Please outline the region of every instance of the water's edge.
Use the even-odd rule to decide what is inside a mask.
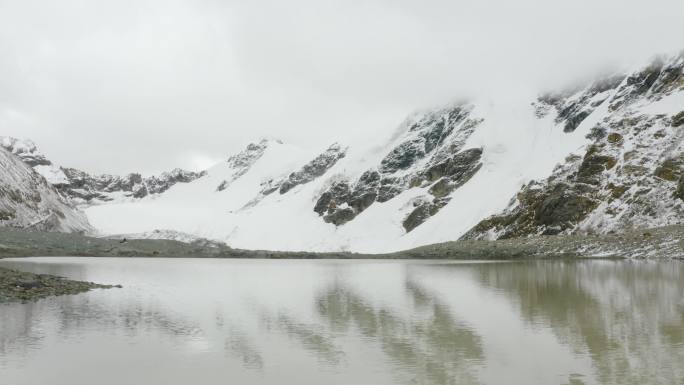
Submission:
[[[72,280],[57,276],[48,274],[36,274],[29,272],[5,268],[0,266],[0,305],[4,303],[21,302],[23,303],[36,301],[40,299],[56,296],[79,294],[95,289],[99,289],[122,288],[118,285],[102,285],[91,282]]]
[[[124,242],[114,239],[97,238],[73,234],[37,232],[6,228],[0,228],[0,258],[15,257],[54,256],[122,257],[211,258],[288,259],[456,259],[479,260],[506,259],[589,258],[653,258],[684,259],[684,226],[675,225],[645,230],[633,230],[618,234],[545,236],[491,241],[456,241],[424,246],[409,250],[383,254],[371,254],[344,252],[303,252],[234,249],[226,245],[214,243],[186,243],[170,240],[128,240]]]

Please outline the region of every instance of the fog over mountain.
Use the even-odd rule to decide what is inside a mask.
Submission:
[[[0,134],[33,139],[53,162],[92,172],[155,174],[176,167],[204,169],[261,137],[274,137],[301,147],[320,148],[336,141],[371,145],[386,142],[399,123],[413,110],[442,105],[463,99],[532,100],[539,91],[559,88],[594,75],[639,63],[656,53],[668,53],[681,49],[683,2],[678,0],[549,2],[541,0],[503,1],[335,1],[331,0],[263,1],[186,1],[182,0],[78,1],[0,0]]]

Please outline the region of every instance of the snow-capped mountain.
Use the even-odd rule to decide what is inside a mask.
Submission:
[[[624,229],[684,223],[684,74],[684,54],[666,60],[661,58],[631,75],[603,79],[578,92],[543,96],[536,103],[539,115],[549,115],[569,133],[587,138],[587,145],[571,154],[544,180],[530,182],[521,189],[506,211],[481,221],[465,238],[507,238],[532,234],[555,234],[581,231],[601,233],[616,232]]]
[[[194,172],[178,169],[163,173],[158,176],[144,177],[137,173],[131,173],[124,176],[108,175],[92,175],[77,169],[57,166],[40,153],[36,145],[31,140],[22,140],[10,137],[0,137],[0,146],[17,156],[41,175],[61,193],[75,204],[80,205],[96,204],[130,198],[141,198],[151,195],[162,193],[177,183],[188,183],[203,176],[204,172]]]
[[[504,238],[527,235],[584,232],[603,233],[684,222],[684,74],[684,53],[655,61],[631,73],[612,75],[573,90],[546,94],[534,100],[501,100],[495,96],[489,99],[466,101],[410,115],[386,142],[370,150],[338,143],[319,149],[306,149],[274,140],[261,140],[203,173],[169,178],[181,183],[161,183],[165,187],[155,190],[142,178],[90,179],[60,168],[70,187],[61,191],[74,199],[106,201],[102,197],[79,198],[80,189],[110,194],[122,192],[128,199],[87,207],[86,214],[96,228],[104,234],[149,233],[162,228],[155,236],[179,232],[226,242],[232,247],[256,249],[384,252],[462,238]],[[144,184],[148,193],[136,193]],[[32,155],[27,164],[42,158]]]
[[[0,226],[9,226],[27,228],[48,231],[73,232],[89,232],[93,230],[84,214],[71,206],[69,202],[62,197],[57,190],[27,164],[15,155],[0,146]],[[15,146],[15,154],[21,154],[26,148]]]

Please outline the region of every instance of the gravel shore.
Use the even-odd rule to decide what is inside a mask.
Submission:
[[[492,241],[456,241],[430,245],[393,253],[369,254],[338,252],[325,253],[307,252],[288,252],[233,249],[226,245],[209,242],[184,243],[170,240],[129,240],[124,242],[116,239],[94,238],[76,234],[33,232],[8,228],[0,228],[0,257],[59,256],[124,257],[147,257],[238,258],[315,259],[516,259],[563,258],[629,258],[684,259],[684,226],[676,225],[644,230],[633,230],[617,234],[541,236]]]
[[[36,274],[7,269],[0,267],[0,303],[15,302],[28,302],[52,296],[77,294],[89,291],[93,289],[107,289],[121,286],[102,285],[89,282],[75,281],[51,275],[43,274]]]

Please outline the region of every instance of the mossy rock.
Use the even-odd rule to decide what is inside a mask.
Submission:
[[[622,174],[634,176],[641,176],[645,175],[649,173],[649,169],[643,166],[627,164],[629,165],[626,165],[622,166],[621,171]]]
[[[102,288],[112,288],[121,286],[100,285],[89,282],[74,281],[55,276],[43,274],[35,274],[0,268],[0,303],[5,302],[25,302],[34,301],[43,298],[60,295],[72,295],[86,292],[93,289]]]
[[[586,135],[587,140],[588,139],[595,140],[600,140],[606,137],[607,133],[606,129],[603,127],[599,125],[598,125],[591,128],[590,133]]]
[[[623,158],[626,161],[633,159],[639,155],[639,154],[636,150],[632,150],[624,153]]]
[[[554,187],[534,209],[534,214],[535,222],[539,225],[543,225],[547,227],[561,226],[568,223],[572,224],[577,223],[586,217],[592,211],[597,207],[598,202],[585,196],[579,194],[568,185],[559,184]]]
[[[603,172],[611,169],[617,164],[617,160],[611,156],[600,154],[600,150],[599,146],[591,145],[584,157],[577,174],[577,180],[584,183],[596,184],[598,176]]]
[[[579,125],[591,114],[591,111],[583,110],[573,115],[568,117],[564,128],[564,132],[567,133],[574,132]]]
[[[450,194],[453,190],[453,186],[451,182],[446,178],[442,178],[437,182],[429,189],[429,193],[434,196],[439,198],[444,197]]]
[[[607,187],[611,193],[611,197],[614,199],[618,199],[622,197],[627,190],[629,190],[629,187],[622,185],[615,185],[611,183]]]
[[[515,215],[508,215],[504,214],[502,215],[495,215],[491,217],[485,219],[481,221],[464,235],[461,239],[465,240],[468,239],[476,239],[479,235],[484,234],[492,230],[497,230],[505,228],[515,223],[516,219],[519,218]],[[505,236],[500,237],[505,239]]]
[[[678,158],[671,158],[666,160],[658,167],[656,169],[654,173],[655,176],[661,179],[673,182],[678,181],[682,176],[682,169],[684,166],[684,160],[682,156]]]
[[[612,144],[618,144],[622,143],[623,139],[623,137],[621,134],[617,133],[610,133],[607,137],[607,141]]]

